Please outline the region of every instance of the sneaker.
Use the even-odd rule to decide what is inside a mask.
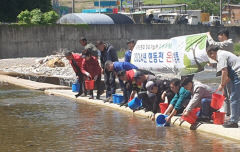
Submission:
[[[83,94],[83,91],[81,89],[78,94],[75,95],[76,99],[77,98]]]
[[[223,124],[224,129],[225,128],[238,128],[238,124],[230,121],[229,121]]]

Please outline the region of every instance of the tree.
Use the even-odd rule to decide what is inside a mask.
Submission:
[[[54,11],[49,11],[51,12],[47,12],[43,14],[43,22],[46,24],[55,24],[58,19],[59,19],[59,15]]]
[[[31,16],[31,24],[42,24],[43,22],[43,18],[42,13],[40,9],[35,9],[30,12]]]
[[[186,3],[188,5],[188,9],[200,9],[204,12],[216,15],[219,15],[220,7],[220,0],[177,0],[178,3]],[[240,0],[230,0],[230,4],[239,4],[240,2]],[[222,0],[222,3],[223,5],[228,3],[228,0]]]
[[[54,11],[50,11],[45,13],[42,13],[40,9],[35,9],[30,12],[27,10],[23,11],[17,16],[18,20],[18,23],[21,24],[55,24],[58,19],[59,19],[59,15]]]
[[[29,11],[27,10],[23,11],[17,16],[17,17],[20,24],[30,24],[31,22],[31,15]]]
[[[52,10],[51,1],[52,0],[0,0],[0,21],[3,22],[16,22],[17,18],[17,15],[21,12],[25,10],[29,10],[30,11],[37,8],[41,10],[42,12],[46,12]]]

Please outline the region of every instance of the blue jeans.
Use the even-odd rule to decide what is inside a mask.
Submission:
[[[233,84],[230,97],[231,104],[230,102],[231,110],[231,116],[230,120],[235,123],[238,123],[240,115],[240,81],[239,84]]]
[[[211,99],[207,98],[203,98],[201,101],[201,107],[200,112],[198,116],[201,117],[206,117],[211,118],[213,111],[214,111],[212,107],[211,109],[210,103],[211,105]]]

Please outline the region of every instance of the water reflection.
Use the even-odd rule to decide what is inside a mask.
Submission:
[[[24,90],[23,88],[15,89],[14,94],[8,94],[12,89],[5,89],[5,97],[0,99],[0,151],[76,151],[129,151],[133,152],[138,151],[205,151],[213,152],[232,151],[240,151],[240,146],[238,143],[214,136],[176,127],[162,128],[164,127],[155,127],[154,123],[146,119],[137,117],[127,113],[115,111],[110,109],[92,105],[72,103],[67,99],[51,96],[47,96],[37,91]],[[18,93],[22,98],[15,98]],[[23,91],[27,94],[21,96]],[[20,90],[19,92],[15,90]]]

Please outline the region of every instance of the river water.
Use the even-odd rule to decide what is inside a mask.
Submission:
[[[94,105],[90,105],[81,103],[77,103],[71,100],[54,96],[48,96],[39,91],[33,91],[6,84],[0,83],[0,151],[3,152],[7,151],[12,152],[18,151],[23,152],[30,152],[47,151],[51,152],[60,151],[66,152],[79,151],[180,151],[204,151],[212,152],[235,151],[240,151],[240,144],[234,141],[229,140],[211,135],[177,127],[157,128],[153,122],[147,119],[142,118],[126,113]]]

